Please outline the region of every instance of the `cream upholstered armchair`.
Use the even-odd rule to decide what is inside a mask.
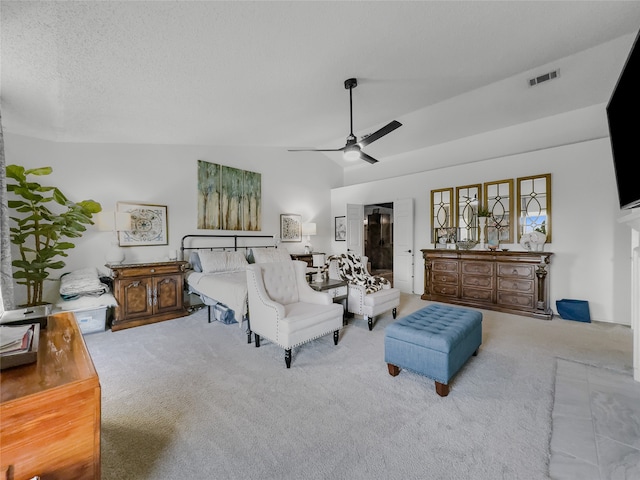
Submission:
[[[334,302],[328,293],[315,291],[308,284],[306,280],[307,263],[300,261],[285,261],[269,263],[259,263],[248,265],[247,272],[249,315],[249,328],[254,334],[256,348],[260,346],[260,337],[264,337],[285,349],[285,366],[290,369],[292,348],[333,332],[334,344],[338,345],[339,331],[343,325],[343,306]]]
[[[373,276],[368,272],[367,265],[368,257],[349,253],[329,256],[328,278],[348,280],[348,312],[353,314],[362,315],[368,323],[368,329],[372,330],[375,317],[391,310],[395,320],[400,300],[400,291],[392,287],[389,281],[381,277]]]

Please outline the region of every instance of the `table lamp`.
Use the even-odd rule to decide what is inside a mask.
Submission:
[[[312,254],[312,265],[317,268],[317,272],[313,280],[316,283],[322,283],[324,280],[321,270],[325,263],[325,255],[320,253],[321,254]]]
[[[305,247],[305,253],[308,254],[312,252],[312,246],[310,242],[310,235],[316,235],[316,223],[303,223],[302,226],[302,235],[307,237],[307,241]]]

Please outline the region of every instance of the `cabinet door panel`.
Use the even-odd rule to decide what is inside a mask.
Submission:
[[[172,275],[155,279],[156,307],[156,312],[162,312],[176,310],[182,307],[182,275]]]
[[[118,306],[122,311],[121,318],[131,318],[145,316],[149,315],[153,313],[151,286],[151,280],[148,278],[142,278],[140,279],[120,281],[120,290],[119,301],[122,303]]]

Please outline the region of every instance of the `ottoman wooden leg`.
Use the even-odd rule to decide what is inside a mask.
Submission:
[[[396,376],[400,373],[400,369],[398,366],[388,363],[388,370],[390,375],[395,377]]]
[[[444,397],[448,395],[449,393],[449,385],[447,384],[443,384],[439,382],[435,381],[435,386],[436,392],[439,396]]]

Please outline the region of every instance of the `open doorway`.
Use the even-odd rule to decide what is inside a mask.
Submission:
[[[388,279],[393,286],[393,258],[394,254],[393,243],[393,202],[368,205],[364,205],[364,253],[368,258],[369,263],[368,267],[370,274],[381,276]]]

